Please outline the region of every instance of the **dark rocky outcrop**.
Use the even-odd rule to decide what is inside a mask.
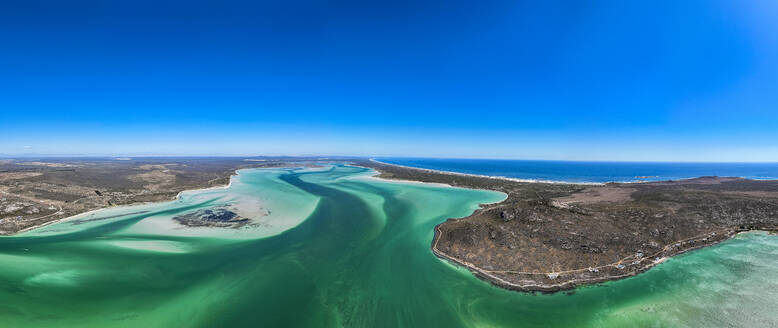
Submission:
[[[191,227],[210,227],[233,228],[238,228],[250,223],[250,219],[239,217],[236,213],[224,208],[216,208],[214,209],[203,209],[193,212],[173,217],[173,219],[183,225]]]

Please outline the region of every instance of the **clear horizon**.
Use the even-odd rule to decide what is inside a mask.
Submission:
[[[445,1],[364,3],[359,1],[282,3],[230,1],[218,3],[47,1],[2,4],[0,23],[5,38],[0,47],[0,156],[250,156],[285,155],[461,158],[588,161],[671,162],[778,162],[778,20],[778,3],[766,1],[702,1],[643,3],[597,1],[578,4],[551,1],[542,3]]]
[[[290,155],[286,154],[270,155],[262,155],[252,154],[240,155],[175,155],[155,154],[133,155],[109,154],[36,154],[16,155],[0,154],[0,160],[5,159],[86,159],[92,158],[99,159],[114,159],[118,160],[124,158],[135,159],[172,158],[245,158],[249,159],[254,158],[301,158],[320,157],[336,159],[361,158],[374,159],[379,161],[382,159],[433,159],[456,160],[485,160],[506,161],[571,162],[608,163],[646,163],[669,164],[778,164],[778,161],[663,161],[641,161],[607,160],[587,160],[565,159],[541,159],[507,158],[467,157],[433,157],[383,156],[355,155],[313,154],[302,154]]]

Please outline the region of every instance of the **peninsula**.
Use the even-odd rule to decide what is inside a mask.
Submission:
[[[359,161],[358,165],[378,170],[380,178],[442,183],[457,187],[495,190],[507,194],[507,198],[499,203],[484,205],[468,217],[448,220],[436,226],[431,248],[436,256],[465,267],[479,277],[497,286],[513,290],[550,292],[571,289],[577,286],[630,277],[645,271],[672,256],[727,240],[739,232],[754,230],[776,231],[778,227],[778,181],[758,181],[739,178],[707,177],[686,180],[643,183],[613,183],[594,185],[530,182],[444,172],[393,165],[372,161]]]

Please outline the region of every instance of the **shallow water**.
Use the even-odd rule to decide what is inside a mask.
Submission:
[[[634,278],[579,289],[573,294],[534,295],[505,291],[478,280],[468,272],[436,258],[429,249],[433,227],[447,218],[467,216],[481,203],[500,201],[505,195],[493,192],[382,181],[366,177],[372,172],[361,168],[338,166],[321,170],[243,170],[228,189],[187,192],[178,201],[98,211],[14,237],[0,238],[0,327],[64,327],[68,326],[115,327],[306,327],[519,327],[578,326],[601,327],[645,326],[650,327],[770,326],[778,324],[778,278],[778,238],[762,233],[744,234],[722,244],[674,258]],[[237,231],[218,228],[182,228],[170,217],[205,207],[242,206],[243,213],[255,213],[258,225]]]

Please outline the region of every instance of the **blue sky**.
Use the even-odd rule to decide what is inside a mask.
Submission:
[[[595,160],[716,161],[778,161],[778,29],[778,3],[772,1],[307,1],[234,1],[2,1],[0,11],[0,154],[167,155],[296,155],[309,154]]]

